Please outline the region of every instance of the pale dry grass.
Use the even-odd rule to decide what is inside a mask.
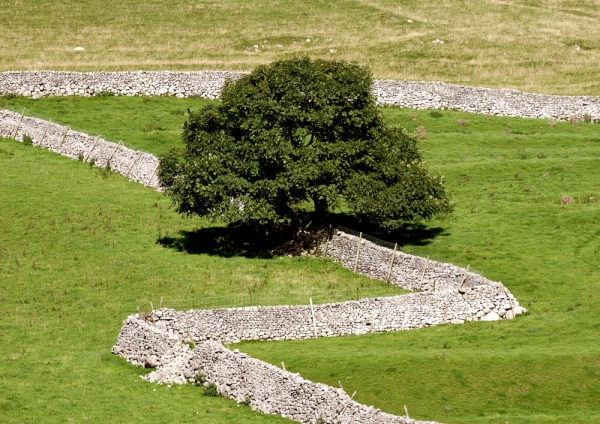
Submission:
[[[237,0],[207,1],[170,0],[117,2],[113,0],[80,2],[33,2],[0,0],[0,70],[25,69],[111,70],[164,69],[182,70],[215,69],[247,70],[276,59],[304,53],[317,57],[353,60],[370,66],[375,77],[420,80],[440,80],[461,84],[516,88],[528,91],[562,94],[600,94],[600,0],[560,1],[441,0],[436,2],[384,0],[311,1],[300,3],[287,0],[248,2]],[[73,52],[75,46],[86,47],[86,52]],[[445,44],[432,44],[435,39],[442,39]]]

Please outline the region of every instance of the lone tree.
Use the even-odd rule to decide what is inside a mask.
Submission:
[[[422,160],[416,141],[405,129],[388,127],[377,107],[371,90],[372,78],[367,68],[341,61],[312,60],[302,57],[261,66],[236,82],[228,82],[222,91],[221,102],[208,105],[197,112],[190,112],[182,132],[185,150],[170,150],[161,157],[158,175],[166,193],[172,197],[180,212],[196,214],[229,223],[247,221],[262,224],[290,223],[297,215],[299,207],[309,201],[314,204],[316,219],[327,220],[330,210],[344,202],[353,213],[385,228],[397,228],[406,222],[429,218],[437,214],[451,211],[451,203],[441,175],[430,175]]]

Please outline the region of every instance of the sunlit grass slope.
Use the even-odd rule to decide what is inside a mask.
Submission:
[[[357,391],[356,400],[402,415],[406,406],[412,417],[454,423],[490,423],[595,422],[600,420],[599,282],[600,278],[600,125],[558,122],[552,127],[548,121],[489,117],[447,111],[437,119],[428,112],[384,107],[383,112],[391,123],[404,125],[411,131],[422,125],[428,132],[421,145],[430,170],[444,174],[457,206],[453,216],[431,222],[417,235],[381,234],[387,241],[414,242],[404,248],[483,271],[488,278],[502,281],[532,314],[510,322],[469,324],[390,334],[293,342],[246,343],[234,346],[277,365],[284,361],[287,368],[307,378]],[[195,387],[161,389],[137,380],[140,370],[109,354],[122,320],[138,306],[167,299],[246,293],[249,288],[266,293],[279,290],[336,290],[377,284],[318,260],[264,259],[253,257],[251,248],[225,249],[218,229],[201,220],[176,217],[165,197],[117,177],[105,179],[89,166],[5,139],[0,145],[0,313],[1,355],[8,359],[0,364],[0,404],[7,421],[85,419],[105,422],[123,411],[118,421],[181,421],[203,418],[208,423],[267,419],[223,400],[206,400]],[[159,154],[167,144],[180,144],[176,133],[186,117],[168,111],[200,106],[190,100],[125,98],[93,99],[74,98],[41,100],[0,99],[4,106],[77,126],[81,130],[125,141]],[[186,253],[182,230],[196,234],[195,251]],[[158,120],[165,131],[142,131],[146,122]],[[158,246],[159,233],[176,241],[169,246]],[[560,204],[563,196],[571,196],[573,204]]]
[[[370,66],[377,78],[436,80],[463,84],[518,88],[522,90],[560,94],[600,94],[600,84],[597,77],[600,66],[600,6],[597,0],[485,0],[396,1],[390,0],[343,0],[337,1],[311,0],[299,3],[291,0],[258,1],[224,0],[88,1],[4,0],[0,9],[0,70],[45,69],[92,71],[103,70],[173,69],[194,70],[203,69],[252,70],[255,66],[294,54],[305,53],[315,57],[354,60]],[[85,47],[85,52],[75,52],[74,47]],[[434,44],[433,40],[442,40],[445,44]]]
[[[351,299],[359,286],[366,292],[383,284],[357,276],[329,261],[259,258],[244,245],[227,246],[227,241],[219,240],[218,229],[201,220],[182,218],[172,211],[169,200],[158,193],[115,175],[103,179],[103,173],[85,164],[7,139],[0,139],[0,355],[0,422],[236,422],[240,423],[279,422],[284,420],[255,413],[247,407],[237,407],[234,401],[203,397],[201,387],[157,387],[138,378],[144,371],[109,353],[124,319],[139,307],[149,311],[151,302],[158,308],[163,297],[165,306],[192,307],[194,299],[216,296],[233,306],[252,289],[255,297],[274,303],[286,302],[286,297],[275,297],[281,291],[307,293],[301,301],[307,303],[310,292],[328,292],[319,301]],[[177,247],[183,229],[194,236],[196,254]],[[156,242],[170,237],[174,240],[169,247]],[[394,292],[381,289],[381,294]]]

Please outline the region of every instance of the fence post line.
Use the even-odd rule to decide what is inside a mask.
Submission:
[[[24,108],[21,115],[12,137],[12,138],[16,140],[16,137],[22,121],[24,116],[25,108]]]
[[[311,312],[313,324],[315,339],[318,339],[315,316],[314,311],[313,305],[312,298],[309,298]]]
[[[60,153],[63,144],[70,129],[70,125],[69,127],[68,125],[61,139],[58,149]]]
[[[100,136],[101,135],[98,135],[95,140],[93,144],[93,145],[84,158],[84,162],[88,160],[91,154],[99,140]]]
[[[361,248],[362,232],[360,232],[359,238],[358,240],[357,251],[354,269],[354,272],[357,272],[357,270],[359,258]]]
[[[405,414],[407,419],[410,419],[407,409],[406,405],[404,405]]]
[[[41,139],[39,143],[40,146],[43,146],[43,142],[45,138],[47,131],[51,123],[51,120],[49,120],[43,134]]]
[[[429,258],[429,254],[427,257],[425,266],[423,271],[421,280],[419,286],[418,290],[421,290],[423,284],[424,278],[428,266]]]
[[[396,255],[397,246],[397,242],[394,247],[393,253],[391,261],[390,266],[386,280],[389,284],[390,282],[390,281],[392,270],[394,263]]]

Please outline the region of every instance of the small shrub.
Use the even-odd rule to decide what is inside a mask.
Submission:
[[[250,405],[251,401],[251,398],[247,395],[246,394],[244,402],[242,402],[243,404],[247,406]]]
[[[96,158],[92,158],[89,162],[89,164],[92,168],[94,166],[96,162]]]
[[[461,126],[467,126],[468,122],[468,121],[464,119],[460,119],[459,121],[458,119],[458,125]]]
[[[218,397],[219,395],[219,393],[217,387],[215,383],[210,383],[209,386],[206,387],[205,386],[203,395],[205,396],[214,397]]]
[[[83,152],[79,152],[78,155],[78,161],[79,161],[83,162],[84,160],[84,154]]]
[[[426,129],[422,126],[419,126],[415,131],[415,137],[419,140],[421,140],[425,138],[427,133]]]
[[[316,422],[316,424],[325,424],[326,422],[325,420],[322,416],[318,418]]]
[[[537,155],[538,158],[541,159],[545,158],[548,156],[543,152],[539,152]]]
[[[437,111],[432,111],[431,113],[430,111],[430,116],[437,119],[443,117],[443,114],[441,112]]]
[[[206,380],[204,372],[198,371],[195,376],[195,382],[198,384],[203,384]]]
[[[191,339],[185,340],[184,339],[183,343],[188,346],[191,350],[194,350],[196,347],[196,345],[193,339],[189,338]]]
[[[25,134],[22,139],[23,145],[30,146],[34,145],[33,144],[33,141],[31,137],[29,135]]]
[[[408,116],[408,119],[412,121],[412,120],[416,120],[415,114],[414,113],[410,113]]]
[[[561,197],[561,204],[568,205],[574,203],[573,197],[566,195]]]
[[[96,94],[96,96],[101,97],[111,97],[115,96],[115,93],[111,92],[113,91],[108,91],[104,90],[106,91],[102,91]]]
[[[585,123],[592,123],[592,119],[590,115],[589,114],[585,114],[583,119]]]
[[[195,93],[196,94],[192,94],[187,97],[190,99],[200,99],[203,97],[199,94]]]

